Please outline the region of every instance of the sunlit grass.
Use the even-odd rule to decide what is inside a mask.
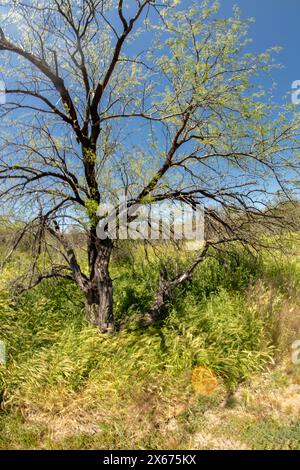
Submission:
[[[8,364],[0,369],[2,410],[1,414],[0,448],[190,448],[200,446],[202,427],[208,425],[200,411],[206,402],[205,409],[216,412],[240,384],[249,383],[253,374],[258,375],[276,360],[287,355],[290,341],[297,334],[290,324],[279,321],[285,310],[293,307],[296,316],[296,297],[299,287],[300,272],[297,264],[286,256],[278,262],[268,255],[256,258],[236,250],[228,254],[207,260],[196,272],[193,281],[177,290],[173,299],[168,303],[163,324],[146,329],[137,327],[133,318],[146,309],[155,290],[161,258],[153,255],[150,263],[143,263],[144,255],[140,246],[133,266],[128,252],[114,261],[116,317],[120,319],[131,316],[133,321],[122,331],[110,336],[100,335],[85,322],[83,299],[79,291],[68,282],[48,281],[19,299],[13,300],[8,293],[1,293],[0,337],[7,344]],[[192,385],[192,372],[199,366],[211,371],[218,385],[210,398],[201,397]],[[260,436],[255,443],[255,426],[242,434],[244,443],[253,448],[287,446],[286,441],[278,439],[276,424],[270,422],[274,443]],[[174,262],[171,255],[166,261],[175,271],[185,261],[184,256]],[[294,439],[298,431],[286,423],[287,439]],[[220,432],[227,434],[226,422]],[[13,261],[6,269],[11,269],[15,266]],[[199,441],[194,437],[198,433]]]

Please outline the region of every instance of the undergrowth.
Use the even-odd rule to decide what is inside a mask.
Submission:
[[[289,294],[293,282],[293,289],[298,289],[300,276],[298,266],[289,260],[275,265],[269,257],[256,258],[238,251],[207,260],[197,271],[192,281],[177,290],[172,300],[168,303],[164,322],[158,326],[142,329],[131,323],[125,330],[109,336],[101,335],[87,324],[84,318],[83,299],[77,289],[68,282],[47,281],[18,300],[13,300],[7,292],[0,295],[0,339],[6,343],[8,363],[0,368],[0,385],[2,434],[0,448],[14,445],[8,440],[8,429],[15,426],[17,435],[25,425],[23,438],[17,437],[17,447],[35,448],[42,445],[50,447],[60,446],[62,436],[37,438],[52,416],[84,421],[92,416],[98,427],[97,438],[82,437],[80,432],[63,435],[70,448],[101,447],[120,448],[132,445],[143,448],[161,448],[164,432],[159,430],[156,442],[152,430],[161,428],[174,408],[181,414],[196,406],[199,398],[193,389],[191,381],[191,370],[200,365],[209,368],[217,377],[220,393],[231,393],[240,384],[272,362],[279,345],[278,335],[274,334],[283,299]],[[143,312],[148,306],[156,286],[158,266],[153,263],[147,268],[141,259],[132,266],[130,257],[115,261],[112,271],[115,278],[115,297],[116,315],[118,319]],[[259,285],[259,297],[263,290],[265,297],[260,303],[252,300]],[[27,419],[36,424],[25,432]],[[277,301],[269,299],[274,295],[278,297]],[[168,441],[170,446],[179,444]]]

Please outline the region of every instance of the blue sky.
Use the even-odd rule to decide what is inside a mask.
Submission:
[[[273,75],[278,85],[276,92],[276,100],[281,101],[283,96],[290,92],[291,88],[291,83],[295,80],[300,80],[300,18],[300,0],[220,0],[221,10],[225,17],[230,14],[233,5],[239,6],[243,17],[255,17],[255,23],[251,25],[249,35],[253,41],[251,47],[254,51],[259,52],[269,47],[276,46],[282,46],[283,50],[278,55],[278,62],[284,66],[284,69],[278,71]]]
[[[250,25],[249,37],[251,37],[253,41],[250,47],[254,52],[261,52],[273,46],[282,46],[283,50],[277,55],[277,59],[285,68],[272,73],[278,85],[275,95],[276,102],[282,102],[285,95],[285,102],[287,99],[286,95],[291,93],[291,85],[293,81],[300,80],[300,54],[298,51],[300,43],[300,29],[299,25],[300,13],[300,0],[219,0],[221,7],[220,15],[224,17],[229,17],[232,12],[232,7],[235,5],[240,6],[242,17],[246,18],[251,17],[255,18],[255,22]],[[192,0],[183,0],[183,6],[189,4]],[[140,140],[140,134],[136,133],[136,140]],[[270,84],[269,80],[266,84],[268,88]]]
[[[272,46],[283,46],[282,52],[277,55],[277,59],[285,68],[272,74],[278,85],[276,92],[276,98],[280,103],[284,95],[291,92],[291,83],[296,80],[300,80],[300,51],[298,50],[300,45],[300,29],[299,25],[300,15],[300,0],[219,0],[221,7],[221,15],[227,17],[231,15],[233,6],[236,5],[240,7],[243,18],[254,17],[255,21],[250,28],[249,35],[253,41],[251,49],[256,52],[260,52]],[[188,5],[191,0],[182,0],[183,5]]]

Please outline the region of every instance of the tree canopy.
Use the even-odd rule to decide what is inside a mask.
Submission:
[[[109,275],[109,259],[115,244],[110,240],[100,241],[96,236],[97,210],[102,203],[116,200],[121,191],[127,192],[128,204],[167,201],[182,201],[194,208],[200,204],[205,205],[206,241],[187,272],[168,283],[162,281],[154,304],[157,311],[174,286],[186,279],[205,257],[209,247],[232,241],[256,244],[257,226],[270,229],[275,226],[286,226],[286,220],[279,216],[275,205],[292,196],[298,170],[299,118],[290,105],[280,106],[272,101],[272,95],[263,86],[275,64],[276,48],[259,54],[249,53],[247,32],[248,21],[242,20],[238,9],[234,10],[231,19],[220,16],[217,1],[186,2],[178,0],[138,0],[134,1],[86,0],[28,0],[2,2],[0,37],[1,72],[6,84],[6,104],[1,106],[0,165],[1,203],[23,217],[26,224],[17,241],[28,227],[35,229],[34,261],[42,254],[41,246],[51,244],[46,234],[58,242],[61,250],[61,261],[44,271],[37,262],[33,261],[30,286],[49,276],[60,276],[75,280],[87,298],[89,320],[101,326],[112,324],[112,282]],[[81,224],[87,232],[88,271],[84,270],[74,248],[64,234],[70,224]]]

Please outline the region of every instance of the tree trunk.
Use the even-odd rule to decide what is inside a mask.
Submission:
[[[142,316],[141,321],[142,326],[148,326],[153,324],[158,321],[162,318],[162,312],[166,302],[170,298],[176,287],[183,283],[187,281],[191,278],[193,273],[197,266],[205,260],[210,244],[206,241],[200,254],[191,265],[188,270],[180,274],[171,280],[165,280],[162,272],[160,278],[158,289],[150,308],[147,313]]]
[[[102,333],[110,332],[114,332],[113,303],[113,289],[112,280],[109,273],[109,264],[112,248],[111,242],[103,242],[99,241],[97,244],[97,254],[93,261],[93,265],[91,267],[91,278],[86,296],[86,315],[88,320],[92,325],[97,326]]]
[[[106,279],[103,281],[99,282],[98,286],[93,286],[95,287],[89,289],[87,296],[86,305],[86,314],[88,322],[91,324],[98,327],[101,333],[112,332],[114,331],[113,306],[113,292],[111,279]]]
[[[142,316],[141,323],[144,327],[152,324],[161,319],[162,315],[162,310],[165,304],[166,300],[168,300],[177,284],[175,282],[164,280],[162,276],[161,276],[158,290],[147,313]]]

